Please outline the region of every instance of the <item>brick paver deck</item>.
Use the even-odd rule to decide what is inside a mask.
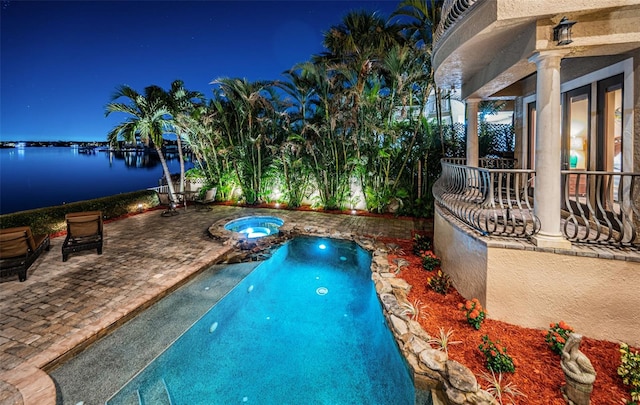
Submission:
[[[290,223],[309,224],[327,229],[328,235],[334,230],[361,235],[410,238],[412,229],[423,229],[424,224],[417,220],[386,219],[360,216],[216,206],[211,211],[181,210],[179,215],[167,218],[161,217],[159,211],[151,211],[105,224],[104,254],[98,256],[94,250],[71,254],[67,262],[62,262],[61,247],[64,237],[52,238],[50,251],[45,253],[30,267],[27,282],[19,283],[16,276],[0,278],[0,405],[40,405],[55,404],[55,386],[45,372],[58,362],[65,360],[152,304],[200,271],[208,267],[230,248],[208,237],[207,230],[211,224],[223,218],[243,214],[277,215]]]

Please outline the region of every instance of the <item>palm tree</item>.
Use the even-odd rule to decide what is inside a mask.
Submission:
[[[176,80],[171,83],[170,91],[166,93],[167,99],[166,101],[171,115],[173,119],[173,126],[176,136],[180,166],[180,192],[184,192],[184,182],[185,172],[184,159],[182,147],[182,140],[186,133],[190,130],[189,126],[194,124],[188,118],[197,106],[201,104],[204,97],[202,93],[195,91],[190,91],[184,88],[184,82],[181,80]]]
[[[147,86],[143,95],[126,85],[120,85],[115,91],[106,107],[105,117],[114,112],[126,113],[129,117],[123,122],[117,125],[106,135],[110,144],[115,144],[120,138],[128,142],[135,143],[138,139],[146,145],[152,145],[158,154],[168,186],[171,200],[176,201],[175,191],[171,179],[171,175],[161,148],[163,143],[163,136],[166,130],[171,127],[170,112],[162,95],[164,91],[157,86]],[[129,102],[115,102],[121,98],[126,98]]]
[[[367,206],[380,206],[385,198],[378,198],[365,191],[375,189],[379,178],[374,180],[369,169],[377,165],[380,158],[391,160],[385,149],[391,144],[384,145],[385,139],[391,140],[391,127],[383,124],[383,119],[393,111],[395,106],[388,103],[382,103],[388,84],[383,71],[385,60],[389,52],[403,46],[407,40],[401,35],[400,26],[391,24],[376,13],[362,12],[351,12],[344,17],[341,24],[334,26],[325,34],[323,43],[329,51],[316,58],[327,61],[335,78],[337,94],[333,95],[335,100],[341,100],[342,129],[350,134],[351,144],[355,151],[354,162],[358,171],[365,195]],[[386,170],[385,183],[389,184],[390,166],[382,167],[377,167]],[[383,106],[388,107],[383,111],[379,110]]]
[[[354,153],[353,141],[349,136],[351,132],[345,123],[350,112],[344,108],[344,100],[340,95],[340,79],[336,74],[332,75],[326,61],[319,60],[315,63],[307,62],[297,66],[300,77],[314,89],[313,95],[310,100],[311,108],[310,118],[306,120],[300,130],[301,139],[305,146],[304,153],[317,186],[320,202],[327,210],[341,207],[348,192],[348,187],[353,165],[352,157]]]
[[[444,0],[403,0],[392,14],[392,18],[400,16],[408,18],[408,22],[401,25],[411,39],[416,48],[422,50],[426,56],[430,59],[432,54],[432,40],[441,17],[441,11]],[[442,114],[441,101],[443,97],[441,89],[435,84],[434,72],[429,59],[429,81],[434,90],[436,101],[436,113],[441,141],[442,154],[444,155],[444,138],[442,130]]]
[[[271,101],[273,95],[269,89],[272,83],[267,81],[249,82],[245,79],[218,78],[211,83],[220,86],[216,91],[216,99],[213,104],[218,111],[222,130],[226,133],[226,137],[232,156],[232,161],[238,181],[243,189],[243,194],[248,204],[252,204],[261,199],[263,169],[269,165],[265,155],[266,146],[269,141],[268,128],[274,114],[274,108]]]
[[[324,35],[323,44],[328,51],[314,59],[317,60],[324,60],[331,66],[333,70],[344,75],[344,83],[348,83],[351,107],[356,115],[359,107],[361,97],[368,79],[371,75],[379,70],[381,63],[389,49],[397,45],[402,45],[405,41],[401,34],[400,26],[391,24],[375,12],[353,11],[344,16],[342,23],[331,27]],[[356,131],[359,122],[355,121]]]

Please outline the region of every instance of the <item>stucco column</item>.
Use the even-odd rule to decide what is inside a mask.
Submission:
[[[478,109],[481,99],[477,98],[469,98],[465,100],[466,108],[467,122],[466,145],[466,166],[478,167],[479,160],[479,152],[478,113]]]
[[[564,248],[568,249],[572,246],[561,234],[561,146],[560,63],[563,57],[569,52],[565,50],[553,50],[536,53],[528,61],[536,63],[537,73],[536,96],[536,127],[535,166],[536,170],[534,198],[534,213],[540,219],[541,229],[533,238],[535,245],[543,247]]]

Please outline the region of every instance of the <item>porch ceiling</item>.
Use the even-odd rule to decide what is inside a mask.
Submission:
[[[573,26],[573,44],[561,48],[569,50],[568,58],[621,54],[640,46],[640,0],[626,0],[623,6],[616,6],[617,0],[581,1],[571,2],[574,9],[549,5],[551,2],[540,0],[535,7],[516,7],[514,0],[498,0],[477,3],[436,42],[434,49],[435,80],[441,88],[459,87],[463,98],[512,98],[518,95],[518,86],[511,86],[536,71],[535,64],[528,62],[529,57],[537,52],[559,48],[552,39],[553,28],[563,16],[579,22]],[[546,7],[539,7],[541,3],[546,3]],[[530,3],[519,1],[521,5]],[[602,9],[603,4],[610,7]]]

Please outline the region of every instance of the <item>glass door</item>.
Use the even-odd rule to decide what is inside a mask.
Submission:
[[[619,173],[623,171],[622,162],[622,115],[623,107],[622,103],[623,97],[623,75],[621,74],[598,82],[598,112],[597,145],[598,149],[597,154],[596,168],[600,171],[615,172]],[[620,177],[613,175],[613,187],[611,191],[611,197],[614,201],[618,201],[618,185]]]
[[[562,123],[563,131],[562,135],[563,139],[562,162],[563,165],[562,170],[588,170],[589,154],[590,114],[590,86],[588,85],[563,94],[564,96]]]
[[[579,210],[578,205],[585,205],[587,201],[587,176],[583,172],[589,169],[590,127],[591,108],[590,85],[581,87],[562,94],[562,149],[561,153],[562,161],[562,170],[576,171],[576,174],[569,174],[563,184],[563,195],[568,194],[568,200],[572,211]]]
[[[598,217],[607,218],[615,230],[620,230],[621,224],[616,218],[616,212],[620,212],[620,197],[618,193],[622,176],[615,174],[623,171],[622,153],[623,149],[622,135],[623,131],[622,125],[623,99],[623,75],[621,74],[597,82],[598,99],[597,142],[596,165],[597,170],[609,173],[601,175],[601,187],[598,197],[605,212],[598,212]]]
[[[536,102],[532,102],[527,105],[528,116],[527,127],[527,161],[524,167],[528,169],[535,169],[535,162],[536,128]]]

